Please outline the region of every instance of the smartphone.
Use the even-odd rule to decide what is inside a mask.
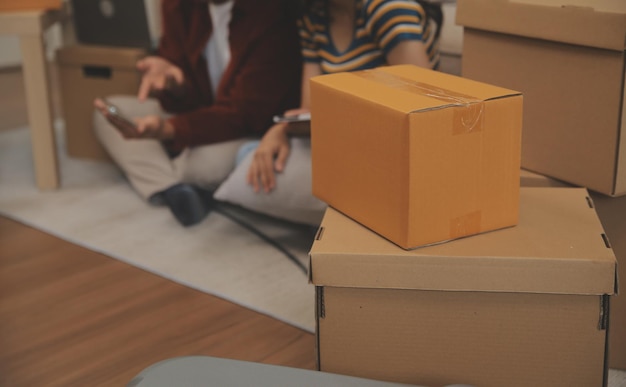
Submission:
[[[310,112],[308,113],[303,113],[295,115],[278,115],[273,117],[273,119],[274,123],[278,123],[287,122],[287,123],[294,122],[307,122],[311,120],[311,116]]]
[[[139,136],[139,132],[135,123],[129,118],[123,115],[117,106],[114,105],[102,98],[102,100],[106,106],[106,113],[104,113],[105,118],[127,138],[137,137]]]

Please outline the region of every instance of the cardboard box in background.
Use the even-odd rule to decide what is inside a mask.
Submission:
[[[0,12],[26,11],[39,10],[58,9],[62,8],[63,4],[63,0],[0,0]]]
[[[541,5],[535,0],[457,0],[456,22],[464,27],[462,73],[464,77],[519,90],[524,94],[524,122],[522,142],[522,167],[545,175],[612,196],[626,195],[626,114],[622,114],[624,106],[626,15],[626,2],[620,0],[614,1],[576,0],[573,7],[570,0],[550,0]]]
[[[390,381],[437,386],[460,383],[484,387],[601,386],[606,383],[606,326],[608,297],[615,292],[616,261],[612,251],[604,242],[602,227],[594,209],[589,206],[587,190],[581,188],[521,188],[519,226],[410,251],[400,248],[331,208],[327,211],[310,253],[310,280],[317,288],[317,346],[318,368],[323,371]]]
[[[374,70],[318,76],[311,80],[312,139],[312,182],[314,195],[336,209],[404,248],[411,248],[454,239],[516,224],[518,215],[522,96],[517,92],[410,65],[385,67]]]
[[[520,187],[564,187],[571,188],[576,187],[570,184],[544,175],[538,174],[534,172],[523,169],[521,169],[520,174]]]
[[[57,59],[60,82],[62,111],[65,122],[66,145],[68,154],[74,157],[104,160],[111,160],[93,133],[93,100],[97,97],[105,97],[109,95],[120,94],[136,95],[141,77],[135,66],[138,59],[146,55],[146,51],[142,49],[79,45],[60,48],[57,52]]]
[[[618,265],[618,279],[626,280],[626,196],[612,198],[602,194],[591,192],[591,197],[597,213],[616,257]],[[623,290],[619,294],[612,297],[611,304],[609,340],[609,368],[626,370],[626,297]],[[521,170],[521,187],[572,187],[566,183],[533,172]]]

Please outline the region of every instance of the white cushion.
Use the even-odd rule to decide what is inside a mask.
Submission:
[[[251,186],[247,184],[246,176],[255,152],[249,153],[223,183],[219,187],[213,196],[218,200],[223,201],[251,210],[278,218],[294,222],[318,226],[320,223],[327,205],[312,195],[311,170],[311,158],[310,139],[293,138],[290,140],[291,150],[284,171],[276,175],[276,187],[269,193],[261,192],[255,193]]]

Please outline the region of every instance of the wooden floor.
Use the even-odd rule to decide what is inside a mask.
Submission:
[[[0,217],[0,386],[22,387],[75,386],[123,386],[144,368],[161,360],[178,356],[206,355],[309,369],[314,369],[314,335],[234,304],[174,283],[98,253],[92,252],[6,218]],[[0,129],[26,125],[19,71],[0,71]]]

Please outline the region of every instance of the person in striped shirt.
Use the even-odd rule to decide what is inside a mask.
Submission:
[[[389,64],[411,63],[425,67],[437,68],[439,59],[436,43],[436,26],[428,20],[424,8],[415,0],[366,0],[334,1],[315,0],[310,2],[309,10],[299,21],[302,54],[305,63],[311,64],[312,71],[324,74],[368,69]]]
[[[437,25],[418,0],[305,0],[305,10],[299,21],[299,28],[303,66],[301,98],[301,107],[284,113],[288,115],[309,112],[309,78],[323,74],[369,69],[381,66],[400,64],[412,64],[433,69],[438,69],[439,59]],[[270,128],[257,146],[247,174],[247,182],[257,192],[270,192],[276,188],[276,174],[283,172],[290,152],[289,140],[290,132],[296,125],[283,123],[278,123]],[[297,189],[295,186],[286,189]]]

